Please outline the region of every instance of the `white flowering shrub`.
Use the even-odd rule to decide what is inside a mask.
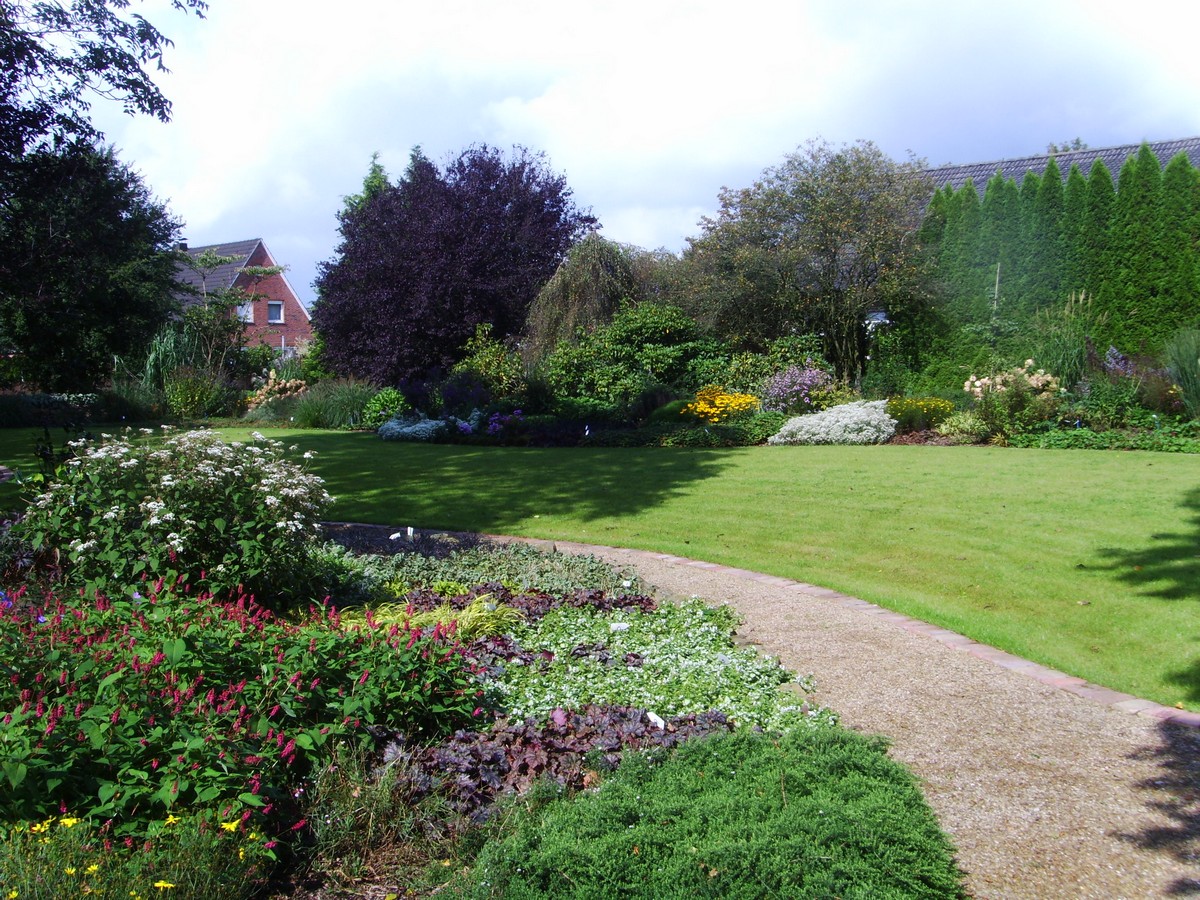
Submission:
[[[431,441],[459,435],[470,435],[477,432],[483,421],[483,414],[476,408],[466,420],[450,416],[443,419],[431,419],[421,413],[411,416],[397,416],[383,423],[376,431],[383,440],[406,441]]]
[[[794,444],[873,444],[885,442],[894,435],[897,422],[886,412],[887,400],[873,401],[857,401],[832,407],[824,411],[793,418],[786,422],[779,432],[768,440],[769,444],[781,445]]]
[[[208,591],[220,599],[241,587],[261,602],[279,609],[305,593],[311,550],[319,544],[319,522],[333,498],[325,491],[322,480],[283,456],[283,444],[255,435],[254,443],[224,443],[215,432],[202,430],[153,438],[147,428],[139,436],[105,437],[101,445],[83,441],[71,445],[77,455],[62,465],[45,492],[35,499],[23,520],[14,527],[44,559],[56,558],[68,582],[98,591],[127,590],[144,579],[181,578],[195,591]]]

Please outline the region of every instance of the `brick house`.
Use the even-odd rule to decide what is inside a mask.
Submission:
[[[221,257],[232,257],[236,259],[203,273],[191,268],[181,266],[176,279],[193,290],[184,302],[196,303],[196,296],[233,288],[240,288],[255,295],[252,302],[240,307],[238,311],[246,323],[248,345],[267,344],[285,355],[292,355],[312,340],[313,332],[308,311],[282,273],[258,279],[243,271],[249,267],[273,267],[279,265],[261,238],[236,242],[192,247],[181,245],[180,249],[194,259],[208,250]]]

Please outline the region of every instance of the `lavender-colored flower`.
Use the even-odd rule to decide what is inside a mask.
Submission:
[[[831,383],[831,378],[828,372],[813,366],[807,366],[802,369],[796,366],[792,366],[768,379],[763,390],[763,408],[768,411],[787,412],[811,411],[813,407],[813,394],[827,388]]]
[[[1103,363],[1104,371],[1108,374],[1129,377],[1133,376],[1135,372],[1135,365],[1129,357],[1117,350],[1114,346],[1110,346],[1105,355]]]

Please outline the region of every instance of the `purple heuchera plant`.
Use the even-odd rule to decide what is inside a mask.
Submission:
[[[763,410],[782,412],[812,411],[813,407],[812,395],[830,386],[832,379],[828,372],[811,364],[802,369],[796,366],[792,366],[768,379],[763,388]]]

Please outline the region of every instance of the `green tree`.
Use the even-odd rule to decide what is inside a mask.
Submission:
[[[1086,275],[1085,263],[1088,191],[1088,184],[1077,164],[1071,165],[1063,192],[1062,233],[1063,244],[1062,283],[1069,291],[1078,291],[1084,287]]]
[[[379,154],[377,150],[372,155],[367,174],[364,178],[361,191],[356,194],[349,195],[344,198],[343,214],[351,214],[360,210],[364,205],[383,193],[390,185],[386,171],[379,161]]]
[[[146,71],[149,66],[165,73],[164,52],[174,44],[143,16],[126,12],[130,0],[1,0],[0,5],[0,159],[15,160],[31,149],[48,147],[81,138],[88,144],[100,137],[88,119],[89,97],[98,96],[120,100],[126,112],[148,114],[167,122],[172,107]],[[202,16],[207,7],[205,0],[170,0],[172,8]]]
[[[1088,178],[1084,223],[1078,252],[1079,258],[1078,263],[1082,277],[1081,284],[1089,296],[1096,298],[1098,308],[1103,306],[1104,285],[1108,278],[1111,262],[1109,249],[1113,214],[1116,201],[1116,192],[1110,171],[1102,160],[1096,160],[1091,167]]]
[[[530,360],[537,361],[553,350],[561,340],[574,341],[579,333],[590,333],[612,321],[623,300],[639,299],[631,252],[617,243],[603,239],[596,231],[592,231],[572,247],[567,256],[535,298],[530,308],[525,329],[525,351]]]
[[[0,175],[0,334],[8,351],[17,353],[25,379],[49,389],[90,390],[109,376],[113,356],[140,351],[176,308],[174,276],[178,259],[173,249],[180,225],[152,195],[134,171],[119,161],[113,150],[73,147],[58,152],[40,151],[22,157]]]
[[[1147,144],[1143,144],[1137,155],[1126,161],[1120,175],[1111,233],[1111,256],[1110,277],[1105,287],[1104,303],[1113,342],[1125,351],[1158,349],[1153,345],[1161,342],[1161,295],[1166,274],[1166,252],[1163,228],[1162,171],[1161,163]]]
[[[1029,269],[1025,286],[1026,303],[1029,315],[1058,302],[1061,289],[1064,248],[1063,244],[1062,221],[1064,201],[1062,175],[1053,156],[1049,160],[1040,181],[1033,207],[1029,236]]]
[[[729,288],[718,300],[727,307],[720,318],[727,323],[733,318],[728,305],[764,320],[758,332],[775,334],[814,332],[822,334],[827,356],[841,377],[857,380],[863,372],[868,344],[866,319],[873,310],[891,314],[903,307],[928,301],[930,279],[917,237],[922,215],[934,191],[919,159],[897,164],[871,142],[862,141],[838,148],[813,140],[769,170],[749,189],[721,192],[718,216],[702,221],[703,233],[689,248],[691,255],[713,258],[712,270]]]

